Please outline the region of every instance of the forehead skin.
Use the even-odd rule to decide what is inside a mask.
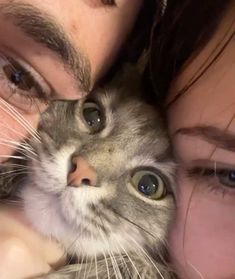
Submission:
[[[202,278],[210,279],[233,278],[235,273],[234,262],[235,253],[234,246],[235,218],[233,213],[235,208],[235,190],[231,188],[227,193],[223,195],[223,185],[216,178],[209,183],[203,178],[197,181],[187,176],[185,169],[202,163],[213,168],[215,164],[224,166],[230,169],[235,169],[235,156],[234,151],[216,147],[215,143],[200,135],[175,134],[177,130],[183,128],[191,128],[197,126],[212,126],[224,133],[225,129],[231,136],[235,136],[235,123],[234,119],[235,111],[235,41],[233,33],[235,29],[234,20],[234,8],[234,1],[213,38],[197,57],[188,64],[172,85],[167,102],[170,103],[181,89],[185,86],[211,54],[216,55],[216,46],[221,42],[219,49],[230,35],[232,39],[219,57],[209,68],[197,82],[179,98],[168,107],[168,120],[170,132],[173,142],[176,155],[180,164],[178,178],[178,210],[176,224],[173,228],[170,238],[173,258],[179,271],[183,278],[189,278],[193,279]],[[218,186],[217,190],[211,190],[214,185]]]

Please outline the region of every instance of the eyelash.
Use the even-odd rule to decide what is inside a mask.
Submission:
[[[222,194],[223,197],[228,194],[229,195],[235,195],[235,167],[234,169],[230,168],[214,168],[198,167],[194,167],[192,168],[187,170],[187,176],[191,178],[200,179],[204,181],[208,182],[208,186],[211,192],[212,191],[213,192]],[[232,172],[234,177],[234,185],[231,185],[232,183],[228,186],[229,182],[228,180],[226,184],[225,182],[228,178],[228,177]]]
[[[13,59],[13,58],[0,53],[0,97],[1,97],[13,106],[29,114],[35,113],[45,109],[48,104],[48,100],[51,94],[51,91],[49,87],[42,77],[31,67],[24,62],[19,59]],[[18,74],[19,81],[17,81],[17,76]],[[23,89],[19,88],[23,86]]]
[[[116,6],[116,1],[114,0],[101,0],[102,4],[108,6]]]

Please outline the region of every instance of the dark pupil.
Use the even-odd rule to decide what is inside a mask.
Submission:
[[[3,69],[8,79],[20,89],[26,91],[31,89],[34,85],[34,81],[30,74],[23,71],[17,70],[11,65],[7,65],[9,66],[5,66]]]
[[[158,185],[158,181],[156,177],[152,175],[144,175],[140,180],[138,186],[138,190],[142,193],[148,196],[150,196],[157,192]]]
[[[84,117],[88,125],[95,128],[99,127],[101,123],[101,116],[100,111],[96,108],[85,108],[83,114],[84,112]]]
[[[15,72],[17,73],[12,73],[11,76],[11,81],[15,84],[17,85],[21,82],[22,78],[22,73],[20,72]]]
[[[235,171],[230,171],[228,175],[229,176],[229,180],[233,182],[235,182]]]

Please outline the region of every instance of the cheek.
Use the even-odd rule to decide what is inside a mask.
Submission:
[[[216,194],[208,191],[202,191],[199,184],[195,189],[194,183],[184,178],[182,174],[179,174],[178,182],[179,186],[178,210],[176,220],[170,235],[170,245],[173,258],[182,278],[198,279],[202,278],[211,279],[232,278],[235,273],[234,261],[235,255],[235,240],[234,236],[235,230],[235,217],[233,213],[235,209],[235,203],[226,202],[223,197],[216,197]]]
[[[31,130],[31,134],[33,132],[37,125],[39,120],[39,116],[37,115],[18,115],[11,113],[6,109],[0,108],[0,163],[4,162],[8,157],[10,155],[14,152],[17,146],[18,141],[19,142],[29,135]]]

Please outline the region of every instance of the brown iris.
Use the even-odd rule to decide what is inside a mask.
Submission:
[[[28,91],[34,87],[35,85],[34,79],[33,78],[30,74],[30,73],[26,71],[16,62],[8,58],[10,64],[3,67],[3,70],[6,76],[9,80],[9,81],[20,89],[24,91]]]

